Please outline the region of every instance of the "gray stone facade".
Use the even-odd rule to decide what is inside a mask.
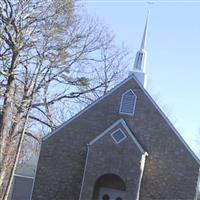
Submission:
[[[32,199],[35,200],[79,200],[80,194],[82,192],[81,200],[93,200],[96,198],[94,194],[95,182],[100,177],[105,174],[114,174],[122,178],[126,186],[126,200],[135,200],[139,191],[139,200],[194,200],[196,196],[196,192],[199,169],[199,161],[193,154],[170,123],[164,116],[141,86],[140,86],[133,75],[116,87],[104,97],[97,101],[59,128],[49,137],[44,139],[41,150],[35,182]],[[131,133],[132,133],[140,145],[148,155],[145,162],[143,175],[141,178],[141,162],[142,154],[129,137],[121,143],[117,145],[113,143],[109,133],[90,147],[89,156],[87,156],[87,144],[94,139],[120,119],[123,119]],[[131,88],[137,97],[136,106],[134,116],[130,116],[119,114],[119,110],[122,94]],[[88,160],[87,167],[85,161]],[[141,182],[141,189],[139,186]],[[85,179],[83,179],[85,173]]]
[[[87,162],[85,166],[85,171],[80,200],[91,199],[98,199],[98,194],[93,194],[96,192],[94,189],[95,184],[99,177],[105,174],[115,174],[122,178],[125,183],[126,188],[125,193],[125,199],[136,199],[137,197],[139,187],[140,183],[141,171],[141,161],[145,152],[140,150],[131,138],[121,123],[120,122],[110,130],[102,137],[95,142],[94,144],[88,145],[88,151]],[[125,133],[127,137],[121,143],[117,144],[113,139],[111,135],[115,130],[120,129]]]

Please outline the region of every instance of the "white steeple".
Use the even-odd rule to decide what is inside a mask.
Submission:
[[[146,76],[145,72],[146,68],[147,52],[146,50],[147,38],[148,28],[149,16],[149,12],[148,10],[145,27],[140,49],[136,54],[134,65],[134,67],[133,72],[136,77],[141,83],[145,88],[146,86]]]

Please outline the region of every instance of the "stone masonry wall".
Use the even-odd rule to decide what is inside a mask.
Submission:
[[[81,200],[92,199],[94,191],[94,186],[99,177],[105,174],[112,174],[117,175],[123,179],[125,183],[126,187],[125,194],[126,192],[125,199],[136,199],[141,171],[140,170],[141,153],[136,145],[128,134],[123,128],[122,125],[118,125],[111,130],[104,136],[95,143],[89,146],[88,158],[86,167],[86,171],[84,179],[82,192],[81,196]],[[120,143],[116,144],[110,134],[119,128],[121,128],[124,133],[126,134],[127,138]]]

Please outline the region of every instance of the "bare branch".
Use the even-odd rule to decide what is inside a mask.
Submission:
[[[50,127],[52,126],[42,120],[38,118],[33,116],[29,116],[29,118],[37,121],[47,126],[52,129],[52,128],[56,128],[54,127]]]
[[[34,133],[28,132],[26,130],[25,135],[26,135],[32,138],[38,142],[40,145],[41,143],[41,138],[38,137],[33,134]]]

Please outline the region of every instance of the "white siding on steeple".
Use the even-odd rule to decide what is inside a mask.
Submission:
[[[133,92],[132,90],[129,90],[125,92],[122,96],[121,101],[120,108],[119,112],[122,114],[130,115],[134,115],[135,108],[136,102],[137,97],[136,96]]]
[[[149,17],[149,13],[148,13],[144,30],[144,32],[142,40],[140,49],[136,54],[134,65],[133,72],[136,77],[143,86],[145,88],[146,88],[146,84],[147,80],[146,79],[146,75],[145,70],[146,72],[147,57],[147,53],[146,49],[147,41],[148,25]]]

